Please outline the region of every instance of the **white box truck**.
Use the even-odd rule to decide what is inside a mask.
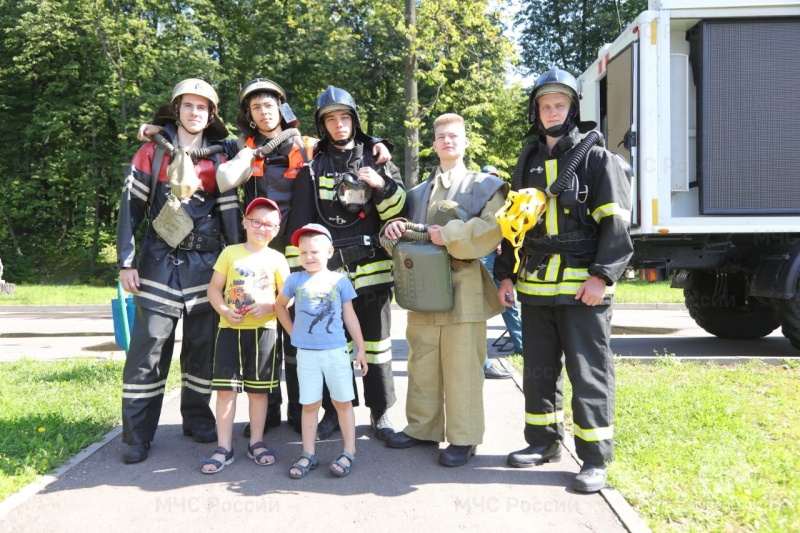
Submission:
[[[702,328],[718,337],[746,339],[764,337],[779,327],[795,348],[800,349],[800,161],[800,1],[650,0],[648,10],[640,14],[613,43],[603,46],[596,61],[578,78],[582,93],[581,120],[596,120],[609,148],[627,158],[635,169],[631,234],[635,249],[632,267],[671,276],[673,287],[682,288],[689,313]]]

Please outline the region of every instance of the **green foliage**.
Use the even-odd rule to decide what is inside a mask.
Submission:
[[[392,140],[396,146],[393,160],[403,169],[405,145],[404,51],[404,1],[333,0],[296,2],[183,0],[114,2],[107,0],[0,0],[0,85],[0,172],[4,177],[0,206],[0,255],[6,267],[5,278],[14,283],[70,282],[109,283],[115,278],[113,249],[118,197],[125,170],[139,144],[134,136],[139,124],[152,121],[154,110],[168,99],[175,82],[195,75],[209,80],[221,96],[220,112],[234,135],[240,85],[255,77],[266,77],[282,84],[306,134],[317,135],[313,114],[317,96],[329,83],[349,90],[359,104],[362,127],[367,133]],[[517,59],[511,41],[503,34],[505,2],[433,0],[418,3],[417,43],[421,146],[431,146],[431,119],[442,112],[458,112],[467,119],[471,144],[468,163],[476,169],[490,162],[508,176],[513,168],[524,129],[525,90],[505,80]],[[431,168],[435,157],[428,151],[419,164]]]
[[[596,59],[603,44],[612,42],[633,19],[648,7],[648,0],[596,0],[590,2],[586,0],[522,0],[519,18],[523,21],[520,42],[523,51],[521,62],[527,72],[533,74],[541,74],[554,65],[579,75]]]

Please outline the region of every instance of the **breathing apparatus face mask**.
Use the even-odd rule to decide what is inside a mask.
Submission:
[[[338,173],[334,185],[334,191],[335,197],[348,212],[353,213],[358,213],[364,210],[364,206],[370,201],[372,194],[372,187],[364,181],[359,180],[357,175],[351,172]]]

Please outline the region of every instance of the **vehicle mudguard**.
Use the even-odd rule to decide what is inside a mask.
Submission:
[[[756,268],[752,277],[749,294],[753,296],[771,298],[788,299],[794,296],[800,271],[800,241],[773,246],[761,259]]]

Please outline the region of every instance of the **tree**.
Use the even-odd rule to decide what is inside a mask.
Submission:
[[[522,47],[521,62],[528,74],[541,74],[554,65],[567,70],[576,75],[582,72],[595,60],[600,49],[605,43],[610,42],[642,11],[647,9],[648,0],[522,0],[520,10],[521,27],[519,43]]]

